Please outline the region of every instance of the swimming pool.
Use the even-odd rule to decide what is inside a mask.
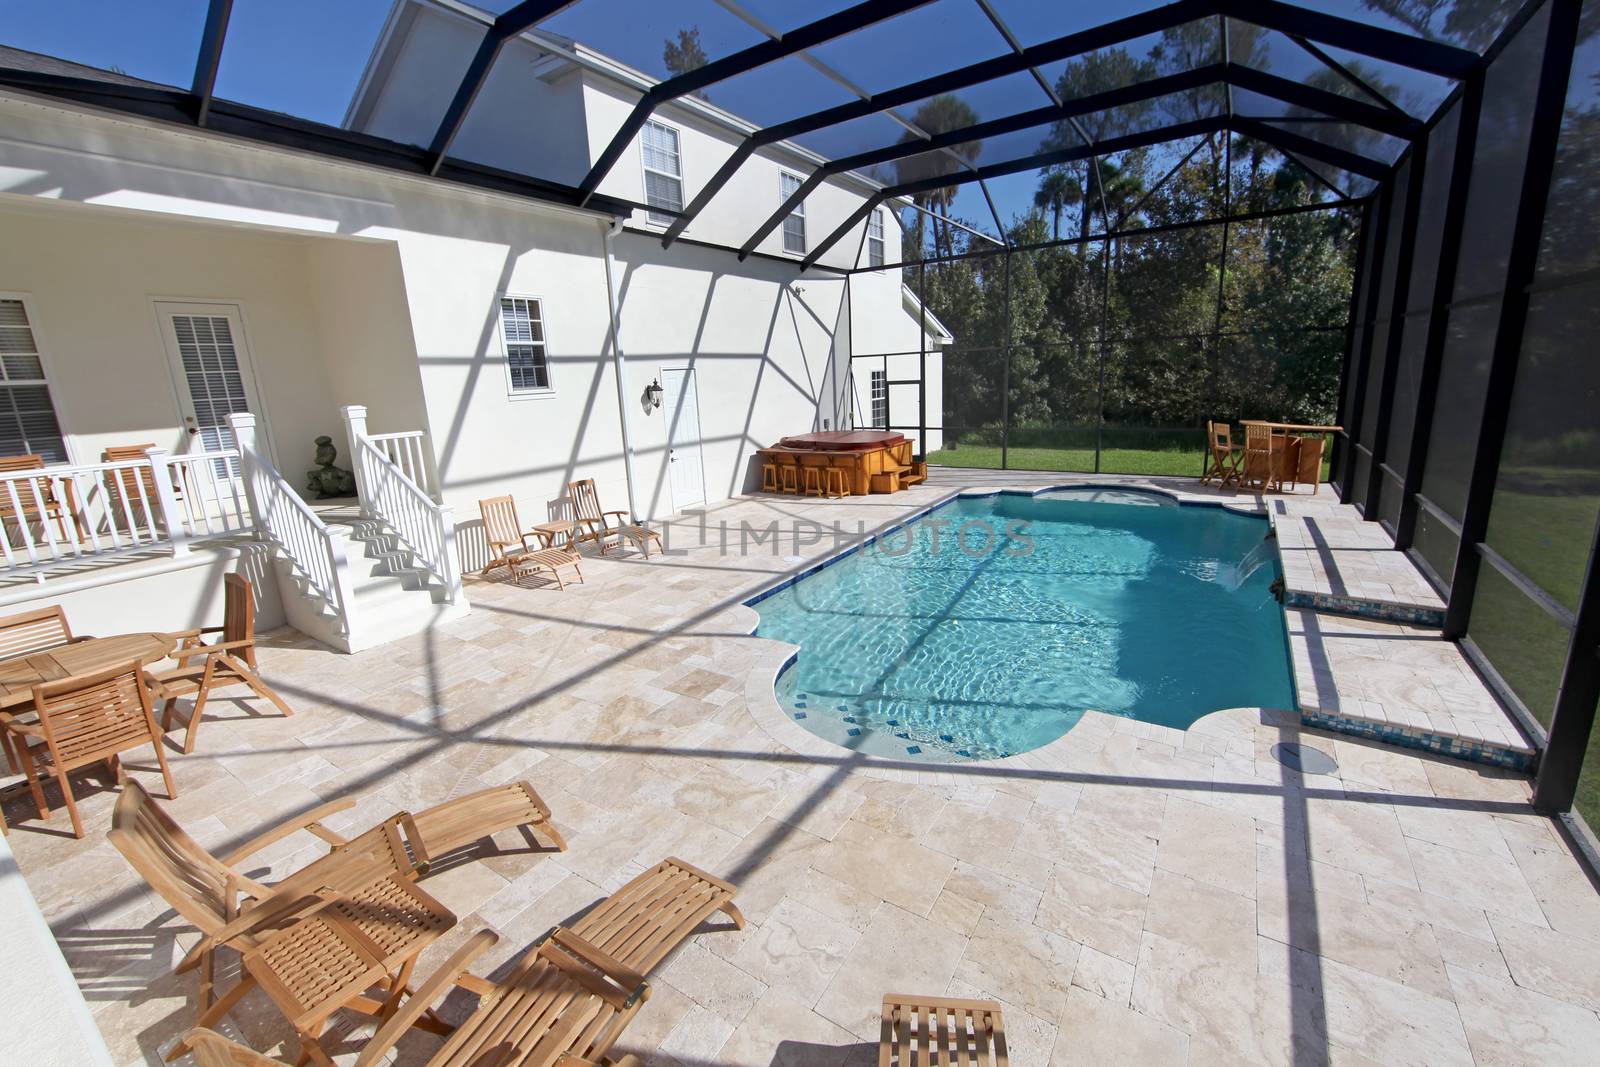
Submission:
[[[1269,590],[1279,571],[1266,520],[1211,507],[1138,505],[1062,495],[1036,497],[1014,494],[959,499],[753,604],[761,617],[756,634],[799,645],[798,657],[778,678],[777,697],[786,714],[806,729],[841,746],[874,755],[941,762],[996,758],[1040,747],[1068,732],[1089,708],[1182,729],[1213,710],[1241,706],[1292,707],[1294,700],[1282,613]]]

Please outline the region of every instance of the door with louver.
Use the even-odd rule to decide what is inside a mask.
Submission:
[[[48,464],[69,463],[65,442],[54,408],[29,308],[21,298],[0,298],[0,456],[39,454]]]
[[[166,340],[185,405],[184,420],[191,438],[188,451],[211,451],[233,447],[234,441],[226,416],[256,410],[254,382],[251,377],[247,349],[237,308],[225,305],[182,305],[164,304],[159,307],[167,332]],[[217,477],[237,477],[240,469],[236,460],[217,460]]]

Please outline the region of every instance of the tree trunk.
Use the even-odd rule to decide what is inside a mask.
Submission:
[[[1082,186],[1083,192],[1081,199],[1079,245],[1078,253],[1080,258],[1084,258],[1087,254],[1087,241],[1089,232],[1092,210],[1091,206],[1094,186],[1094,162],[1092,158],[1086,162],[1085,179]]]

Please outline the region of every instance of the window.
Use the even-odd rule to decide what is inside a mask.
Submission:
[[[871,425],[880,428],[888,428],[888,388],[886,371],[873,369],[870,373],[870,403]]]
[[[20,298],[2,298],[0,302],[0,455],[38,454],[48,463],[67,463],[69,459],[54,407],[27,307]]]
[[[551,387],[541,303],[538,299],[506,296],[500,300],[501,330],[511,388],[514,393],[549,392]]]
[[[883,267],[885,255],[884,240],[884,227],[883,210],[879,208],[873,210],[869,216],[867,232],[867,245],[868,263],[870,267]]]
[[[677,130],[656,121],[647,121],[644,127],[642,138],[642,152],[646,203],[652,208],[659,208],[664,210],[648,212],[649,222],[668,226],[674,219],[673,213],[681,212],[683,207],[683,188],[679,134]]]
[[[785,219],[783,225],[783,245],[786,252],[804,254],[806,249],[805,214],[803,199]],[[786,173],[780,173],[780,203],[787,202],[801,187],[803,183],[799,177]]]

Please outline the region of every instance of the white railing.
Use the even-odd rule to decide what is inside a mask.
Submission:
[[[426,432],[418,430],[381,434],[365,435],[367,439],[413,484],[430,494],[435,490],[425,458]]]
[[[338,617],[340,629],[348,630],[350,605],[353,598],[349,569],[343,541],[334,537],[322,520],[273,466],[257,450],[255,416],[236,412],[227,416],[238,444],[243,483],[258,534],[276,546],[290,562],[315,595],[325,601]]]
[[[0,474],[0,573],[39,573],[81,559],[165,548],[173,557],[186,553],[189,540],[248,531],[253,524],[243,489],[234,474],[240,454],[236,448],[175,456],[154,448],[145,457],[93,464],[63,465]]]
[[[453,512],[450,506],[438,504],[380,442],[406,442],[405,450],[415,449],[412,470],[423,471],[423,433],[388,434],[376,439],[365,435],[366,408],[349,406],[341,408],[351,446],[357,489],[363,512],[383,521],[412,559],[444,588],[448,602],[457,604],[462,596],[461,579],[454,546]]]

